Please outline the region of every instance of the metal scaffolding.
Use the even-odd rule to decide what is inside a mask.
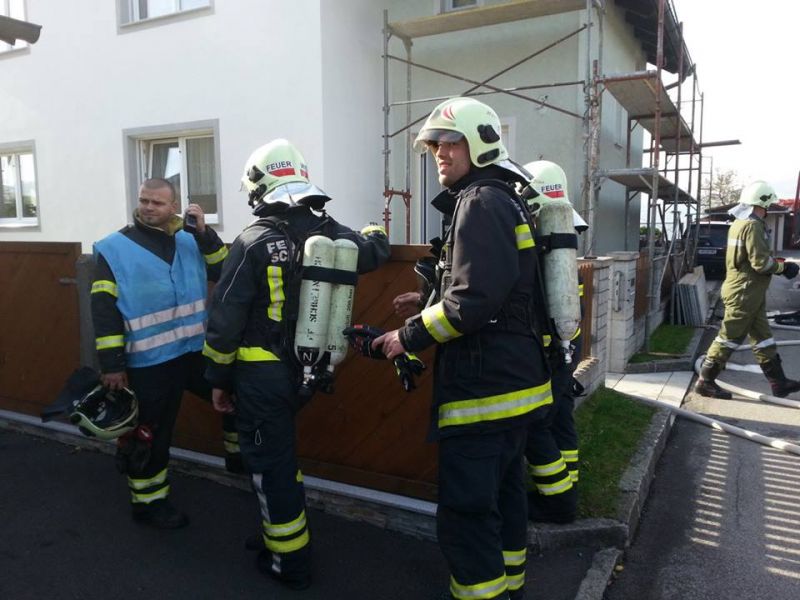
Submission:
[[[644,194],[648,197],[647,218],[648,307],[645,313],[645,350],[649,349],[649,342],[653,328],[652,314],[659,306],[663,284],[668,274],[671,278],[671,320],[675,323],[678,299],[674,291],[680,277],[693,267],[697,238],[687,239],[691,224],[699,221],[702,178],[703,148],[702,130],[703,96],[699,91],[695,67],[688,54],[683,36],[683,26],[677,20],[671,0],[657,0],[657,18],[655,32],[651,26],[648,33],[656,38],[654,52],[648,57],[655,69],[619,75],[597,77],[596,82],[601,94],[607,90],[628,112],[628,130],[626,154],[626,168],[593,171],[594,177],[601,182],[605,177],[626,187],[625,219],[627,223],[629,204],[636,194]],[[631,134],[637,126],[650,133],[649,166],[631,165]],[[665,44],[668,39],[675,50],[669,70],[678,77],[671,85],[664,85],[663,72],[667,67]],[[667,251],[656,255],[657,232],[660,223],[661,244]],[[682,95],[686,82],[690,82],[691,96],[687,101]],[[623,7],[637,3],[627,0],[617,0]],[[667,226],[666,215],[670,211],[671,232]],[[675,99],[668,93],[671,88],[676,90]],[[630,241],[626,236],[624,248],[628,249]]]
[[[569,86],[583,86],[588,103],[592,86],[592,76],[589,72],[583,80],[557,82],[501,88],[491,84],[493,80],[584,32],[588,37],[595,19],[602,19],[602,0],[513,0],[508,2],[399,22],[389,22],[388,11],[384,11],[383,43],[384,97],[383,113],[384,121],[383,149],[384,159],[384,224],[388,232],[392,217],[392,201],[399,196],[405,207],[405,243],[411,242],[411,147],[410,128],[425,119],[429,111],[413,119],[410,108],[415,104],[437,102],[453,96],[477,96],[489,94],[503,94],[547,108],[583,121],[585,131],[590,131],[590,109],[580,114],[524,94],[529,90]],[[420,37],[468,30],[491,25],[575,11],[586,10],[587,22],[553,42],[523,57],[485,79],[476,80],[412,61],[413,40]],[[430,98],[412,99],[412,67],[472,85],[459,94]],[[404,183],[401,188],[391,184],[391,141],[400,134],[405,134]],[[390,97],[389,74],[390,60],[406,66],[406,98],[402,101],[392,101]],[[390,115],[393,108],[406,108],[405,125],[394,131],[390,131]],[[389,46],[393,37],[402,41],[405,51],[405,58],[390,53]],[[591,64],[591,42],[587,38],[586,47],[587,66]],[[583,179],[588,180],[588,169]],[[424,218],[420,226],[425,227]]]
[[[427,116],[412,117],[411,109],[414,104],[439,101],[454,95],[432,98],[412,99],[412,67],[470,84],[459,96],[503,94],[546,107],[581,120],[583,128],[584,162],[581,211],[591,227],[583,240],[584,254],[593,255],[596,205],[602,183],[611,180],[625,186],[626,250],[633,241],[627,239],[628,207],[637,194],[648,195],[648,221],[647,254],[651,266],[648,284],[649,298],[645,327],[647,341],[651,333],[651,312],[657,308],[664,277],[669,273],[674,284],[693,263],[696,239],[687,243],[683,234],[699,218],[702,164],[702,123],[703,97],[699,92],[695,67],[689,56],[671,0],[615,0],[655,69],[618,75],[606,75],[603,70],[603,20],[606,8],[605,0],[512,0],[507,2],[400,22],[389,22],[388,11],[384,11],[383,44],[384,78],[384,223],[388,232],[392,216],[391,205],[394,197],[401,197],[406,209],[405,242],[411,242],[411,147],[410,128]],[[414,62],[411,54],[414,38],[575,11],[584,11],[584,21],[580,27],[481,81]],[[585,36],[585,71],[583,80],[499,88],[491,81],[579,34]],[[605,92],[611,93],[629,115],[625,168],[600,170],[599,165],[602,99]],[[584,111],[580,114],[529,96],[528,90],[571,85],[583,87]],[[405,181],[401,187],[391,186],[391,141],[405,132]],[[632,135],[638,126],[650,133],[649,166],[632,165]],[[406,96],[404,101],[392,101],[389,87],[390,61],[406,66]],[[391,110],[405,108],[405,125],[390,132]],[[660,221],[668,249],[664,255],[656,256],[656,225]],[[390,54],[389,46],[393,37],[402,41],[406,58]],[[662,83],[663,70],[676,74],[678,80],[669,86]],[[691,99],[682,98],[687,79],[691,81]],[[665,216],[672,209],[672,231],[667,232]],[[658,277],[652,265],[664,262]],[[674,100],[668,92],[674,87],[677,96]],[[687,228],[680,227],[685,216]],[[686,214],[680,217],[680,206]]]

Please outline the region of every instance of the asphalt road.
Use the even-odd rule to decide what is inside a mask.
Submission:
[[[129,517],[127,483],[114,469],[112,456],[0,427],[0,600],[200,599],[407,600],[435,600],[448,597],[448,570],[436,544],[362,523],[353,522],[315,510],[308,510],[314,554],[314,583],[305,592],[289,592],[255,570],[254,555],[243,548],[244,537],[256,531],[260,522],[254,494],[208,480],[177,473],[172,475],[171,499],[193,519],[189,527],[175,531],[160,531],[136,524]],[[529,556],[526,587],[528,600],[573,600],[594,555],[590,549],[577,548]]]
[[[659,465],[638,533],[612,586],[606,591],[607,600],[731,600],[797,600],[800,596],[800,458],[693,422],[677,419]],[[800,409],[778,406],[739,397],[727,401],[704,398],[689,394],[683,408],[728,421],[743,428],[800,444]],[[768,310],[779,309],[785,311],[800,309],[800,291],[784,278],[775,278],[768,297]],[[720,380],[766,393],[769,385],[760,373],[726,371]],[[779,347],[788,376],[800,379],[800,346]],[[777,340],[800,340],[799,332],[773,330]],[[736,352],[732,360],[744,364],[755,364],[751,352]],[[791,397],[800,400],[800,392]]]

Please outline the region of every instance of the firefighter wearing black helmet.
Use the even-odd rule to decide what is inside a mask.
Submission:
[[[439,501],[437,527],[439,544],[451,570],[450,591],[453,598],[522,598],[525,579],[527,517],[523,457],[528,422],[543,417],[544,407],[552,403],[551,388],[541,340],[534,334],[538,270],[533,238],[525,208],[512,186],[527,183],[527,177],[510,161],[500,136],[500,123],[495,111],[471,98],[454,98],[436,106],[418,136],[414,147],[420,151],[430,150],[435,155],[440,183],[447,189],[433,200],[433,205],[451,219],[439,261],[437,288],[421,313],[408,319],[404,327],[377,338],[372,344],[391,358],[405,351],[415,352],[437,343],[432,410],[432,434],[439,442]]]

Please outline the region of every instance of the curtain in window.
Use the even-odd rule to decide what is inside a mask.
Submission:
[[[33,154],[19,154],[20,167],[23,217],[35,218],[37,215],[37,204]]]
[[[179,145],[177,140],[166,142],[153,142],[150,147],[152,153],[150,178],[162,178],[167,180],[175,187],[176,193],[176,197],[180,199],[181,195],[181,163]]]
[[[187,161],[188,195],[189,203],[198,203],[206,214],[217,214],[216,175],[214,153],[214,144],[213,137],[186,139]]]
[[[16,170],[11,156],[0,156],[0,185],[2,188],[2,196],[0,199],[0,218],[17,218],[16,197]]]

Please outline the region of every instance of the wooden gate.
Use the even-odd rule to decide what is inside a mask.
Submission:
[[[404,392],[390,362],[369,359],[351,354],[338,366],[334,395],[317,393],[309,405],[303,408],[297,422],[298,455],[303,472],[320,477],[411,496],[430,499],[435,499],[436,447],[425,442],[429,423],[434,348],[418,355],[429,367],[417,381],[418,388],[411,393]],[[392,299],[398,294],[418,288],[412,266],[417,258],[428,254],[426,246],[393,246],[391,260],[380,269],[359,278],[353,313],[353,323],[364,323],[387,330],[402,326],[402,321],[393,314]],[[206,403],[187,393],[184,400],[176,429],[174,445],[218,455],[222,452],[220,418]]]
[[[71,372],[79,366],[79,321],[78,298],[76,287],[76,263],[81,251],[80,243],[46,243],[0,242],[0,408],[38,416],[42,409],[53,401]]]

